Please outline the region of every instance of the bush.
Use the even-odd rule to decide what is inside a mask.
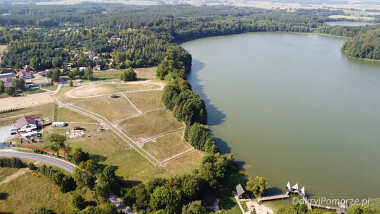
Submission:
[[[215,143],[213,139],[210,135],[209,132],[209,128],[208,126],[197,123],[196,123],[191,126],[187,127],[185,131],[185,140],[196,149],[208,152],[208,153],[213,154],[217,152],[217,147],[216,149]]]
[[[81,210],[85,208],[85,199],[80,195],[75,193],[74,195],[73,193],[72,201],[72,205],[76,208],[80,210]]]
[[[126,81],[132,81],[136,80],[136,74],[132,68],[133,67],[129,67],[121,76],[121,78],[120,76],[121,80]]]
[[[29,163],[28,166],[29,169],[32,170],[36,170],[37,168],[34,163]]]

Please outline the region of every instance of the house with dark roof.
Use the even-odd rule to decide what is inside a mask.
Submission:
[[[240,184],[239,183],[236,187],[236,193],[238,198],[241,199],[245,199],[249,197],[249,195],[242,185]]]
[[[13,73],[6,73],[4,74],[0,74],[0,81],[3,81],[4,82],[4,86],[7,87],[12,87],[12,83],[15,78],[16,80],[16,75]]]
[[[18,133],[27,133],[32,132],[37,130],[37,124],[36,120],[32,117],[30,117],[26,116],[22,117],[16,121],[15,128],[16,129]]]

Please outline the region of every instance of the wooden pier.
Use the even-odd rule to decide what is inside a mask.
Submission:
[[[286,194],[282,194],[278,195],[263,197],[257,199],[258,202],[269,201],[274,200],[285,199],[290,198],[290,194],[296,194],[302,197],[302,198],[307,205],[308,210],[312,210],[314,208],[320,208],[329,210],[333,210],[338,214],[342,214],[346,213],[347,208],[348,208],[347,204],[338,204],[338,207],[329,206],[325,205],[317,204],[313,204],[309,202],[306,196],[306,194],[303,187],[300,191],[298,188],[298,182],[296,188],[290,188],[287,186],[286,190]]]
[[[290,198],[289,193],[288,191],[286,194],[276,195],[272,196],[262,197],[257,199],[258,202],[268,201],[281,199],[285,199]]]

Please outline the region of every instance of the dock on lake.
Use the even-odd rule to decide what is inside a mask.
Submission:
[[[286,194],[277,195],[264,197],[258,198],[257,200],[259,203],[265,201],[277,200],[281,199],[285,199],[290,198],[289,193],[288,191]]]
[[[302,198],[306,203],[309,210],[311,210],[314,208],[319,208],[336,211],[337,214],[345,214],[348,207],[347,204],[342,204],[338,203],[338,207],[329,206],[325,205],[317,204],[313,204],[309,202],[307,197],[306,196],[305,188],[304,187],[300,189],[299,190],[298,183],[292,187],[291,187],[289,181],[286,187],[286,194],[282,194],[278,195],[263,197],[257,199],[257,200],[260,204],[260,202],[275,200],[284,199],[290,198],[290,194],[296,194],[302,197]]]

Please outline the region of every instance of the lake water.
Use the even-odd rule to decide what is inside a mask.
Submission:
[[[265,177],[273,188],[272,192],[282,191],[289,180],[293,186],[296,182],[305,187],[310,197],[345,198],[355,198],[380,197],[380,64],[350,59],[340,52],[344,39],[316,35],[273,33],[248,33],[246,34],[201,39],[181,44],[193,55],[193,69],[188,78],[194,88],[207,102],[209,124],[221,152],[233,152],[238,160],[243,164],[250,176],[259,175]]]

